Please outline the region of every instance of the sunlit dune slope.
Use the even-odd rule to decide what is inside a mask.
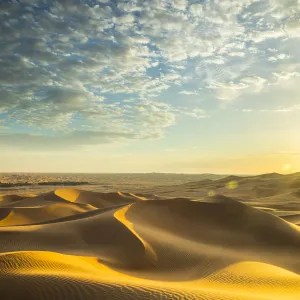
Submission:
[[[32,299],[201,299],[209,300],[234,299],[287,299],[296,300],[300,299],[300,231],[298,226],[287,221],[291,215],[286,216],[286,220],[228,197],[220,196],[209,197],[194,201],[187,198],[180,198],[165,200],[150,200],[130,194],[89,192],[71,189],[59,189],[54,192],[10,202],[0,208],[0,291],[5,299],[22,299],[26,296]]]
[[[89,205],[81,206],[70,203],[58,203],[56,204],[51,204],[46,206],[28,207],[18,207],[6,208],[0,207],[0,226],[26,225],[31,224],[42,222],[50,220],[54,220],[62,217],[74,215],[85,212],[90,211],[96,209]]]
[[[288,215],[281,218],[283,218],[283,219],[288,221],[289,222],[296,224],[299,224],[300,226],[300,212],[297,214]]]
[[[14,195],[4,195],[4,197],[3,201],[0,201],[0,207],[26,207],[43,206],[55,203],[66,203],[70,202],[56,195],[54,190],[54,192],[42,193],[44,194],[36,195],[31,195],[30,197],[26,196]]]
[[[78,203],[89,204],[95,207],[100,208],[110,207],[111,206],[131,203],[141,199],[133,194],[119,192],[113,193],[102,193],[98,192],[86,191],[76,189],[66,188],[55,190],[54,194],[64,200]]]
[[[141,226],[158,228],[171,232],[175,235],[191,239],[195,239],[200,238],[209,242],[218,244],[222,243],[239,247],[246,244],[253,245],[256,243],[262,246],[275,246],[281,247],[288,244],[291,245],[299,246],[300,240],[298,233],[290,224],[275,216],[246,205],[230,198],[222,196],[214,196],[201,201],[175,200],[138,202],[131,206],[127,214],[127,218],[132,221]]]
[[[71,216],[100,208],[106,208],[134,202],[143,199],[132,194],[118,193],[101,193],[84,191],[68,188],[62,188],[52,192],[36,196],[30,194],[31,198],[26,195],[22,196],[18,195],[2,195],[0,205],[0,226],[26,225],[39,223],[59,218]]]
[[[68,254],[97,256],[101,260],[119,267],[135,265],[139,264],[144,255],[144,250],[143,243],[131,231],[114,217],[114,213],[119,208],[111,209],[100,209],[69,217],[57,219],[57,222],[49,221],[49,223],[45,222],[42,225],[2,227],[0,229],[0,240],[1,238],[0,252],[23,251],[30,250],[55,251]],[[16,239],[21,236],[25,237],[16,243]]]
[[[35,197],[37,195],[29,194],[18,195],[4,194],[0,194],[0,204],[1,206],[6,205],[8,205],[12,203],[15,203],[24,199],[31,197]]]
[[[164,280],[159,281],[133,277],[111,269],[98,262],[96,258],[65,255],[51,252],[15,252],[0,255],[1,270],[0,275],[0,288],[3,296],[7,299],[60,299],[169,299],[205,299],[220,300],[225,299],[229,300],[246,299],[278,299],[296,300],[299,296],[299,286],[300,280],[299,275],[274,266],[255,262],[244,262],[231,265],[214,273],[209,277],[193,281],[175,282]]]
[[[53,203],[61,203],[72,202],[78,204],[88,204],[93,206],[97,208],[101,208],[110,207],[115,205],[126,204],[134,202],[138,200],[142,200],[142,197],[139,197],[133,194],[127,193],[116,192],[112,193],[106,193],[87,191],[69,188],[61,188],[51,192],[45,193],[37,196],[29,197],[17,195],[2,195],[0,199],[0,206],[11,206],[15,207],[26,206],[38,206],[47,205]]]

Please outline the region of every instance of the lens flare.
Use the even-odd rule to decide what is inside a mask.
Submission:
[[[211,197],[215,196],[215,192],[211,190],[212,191],[210,191],[206,194],[210,197]]]
[[[232,180],[232,181],[227,182],[226,187],[228,189],[233,190],[237,188],[238,186],[238,182],[236,180]]]

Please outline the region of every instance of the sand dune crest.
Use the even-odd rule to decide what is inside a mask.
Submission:
[[[0,209],[0,290],[7,299],[21,299],[25,296],[35,299],[113,299],[137,299],[210,299],[214,300],[233,299],[285,299],[296,300],[300,298],[300,229],[290,221],[297,223],[298,215],[288,214],[281,218],[269,213],[274,211],[251,207],[229,197],[217,196],[194,200],[184,197],[165,200],[152,200],[130,193],[109,193],[91,192],[68,188],[64,188],[33,197],[8,197]],[[7,288],[12,284],[16,289]]]

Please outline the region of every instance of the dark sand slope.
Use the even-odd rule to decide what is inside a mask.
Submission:
[[[37,197],[2,197],[0,211],[0,289],[3,299],[188,299],[222,300],[241,299],[289,299],[300,300],[300,228],[296,225],[299,215],[290,213],[282,218],[268,213],[267,209],[254,208],[228,197],[218,196],[205,198],[195,201],[188,199],[150,200],[127,193],[97,193],[64,188]]]

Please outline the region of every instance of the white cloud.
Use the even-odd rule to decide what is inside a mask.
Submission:
[[[199,17],[204,16],[203,8],[202,4],[192,4],[189,9],[189,11],[191,15],[191,16],[195,17]]]
[[[199,95],[199,93],[194,90],[195,91],[182,90],[184,91],[180,91],[179,94],[188,95]]]
[[[187,0],[173,0],[172,2],[174,7],[179,10],[185,10],[188,2]]]
[[[295,77],[299,77],[300,76],[300,72],[289,72],[284,71],[280,72],[274,72],[273,74],[277,80],[276,82],[278,83],[279,82],[283,80],[288,80]]]
[[[217,84],[209,87],[216,91],[216,97],[221,100],[229,101],[233,100],[237,98],[241,95],[245,93],[256,93],[261,91],[264,87],[267,82],[264,78],[259,77],[255,76],[251,76],[247,77],[241,78],[236,82],[231,82],[224,84]]]
[[[195,108],[191,110],[183,111],[183,115],[184,114],[191,117],[198,119],[208,118],[211,116],[207,114],[205,110],[197,108]]]
[[[226,59],[225,58],[220,56],[216,56],[216,57],[208,59],[207,58],[204,62],[208,64],[211,64],[222,65],[226,63]]]
[[[230,52],[229,55],[231,56],[244,57],[245,55],[245,53],[243,52]]]
[[[287,22],[284,26],[284,30],[288,33],[289,36],[295,38],[299,38],[300,36],[300,19],[298,19],[291,21]],[[300,4],[299,5],[300,7]]]
[[[268,58],[269,61],[274,62],[279,61],[277,60],[282,60],[290,58],[290,55],[289,55],[282,53],[280,54],[275,55],[277,56],[272,56]]]
[[[142,44],[148,44],[150,41],[150,39],[146,37],[142,36],[138,36],[134,37],[130,37],[134,40],[134,42]]]
[[[255,43],[259,43],[265,41],[269,39],[276,39],[281,38],[286,36],[286,34],[282,28],[276,28],[278,29],[262,31],[257,31],[249,34],[249,39],[255,42]]]
[[[266,112],[283,113],[287,113],[296,111],[300,110],[300,104],[295,104],[297,105],[287,106],[282,106],[272,109],[263,109],[259,110],[262,112]]]
[[[0,33],[1,37],[0,70],[0,112],[6,114],[7,123],[14,122],[37,129],[42,128],[60,130],[80,130],[93,125],[98,133],[112,125],[112,132],[137,132],[139,139],[153,131],[155,136],[162,136],[164,128],[175,123],[180,109],[170,102],[166,107],[158,99],[174,86],[183,95],[198,95],[199,89],[221,100],[231,101],[245,94],[262,91],[267,85],[290,80],[299,74],[299,66],[288,70],[287,63],[299,65],[299,56],[287,51],[299,36],[299,0],[278,0],[204,1],[200,2],[181,0],[166,0],[144,1],[140,0],[116,1],[105,0],[89,1],[51,1],[45,6],[41,0],[31,0],[25,5],[13,0],[0,11],[1,16]],[[182,86],[191,80],[196,91],[182,90]],[[186,114],[198,118],[206,114],[192,109]],[[284,62],[287,69],[282,72],[277,66]]]
[[[136,1],[126,2],[120,2],[122,1],[118,2],[118,5],[117,5],[120,10],[123,11],[127,12],[140,11],[142,10],[142,8],[138,6],[137,5]]]
[[[253,93],[254,92],[260,92],[264,87],[267,82],[267,80],[263,78],[256,76],[248,76],[250,77],[245,77],[241,79],[241,82],[247,85],[247,87],[250,87]]]
[[[132,14],[125,14],[121,16],[114,19],[117,24],[124,25],[132,24],[134,22],[135,18]]]

